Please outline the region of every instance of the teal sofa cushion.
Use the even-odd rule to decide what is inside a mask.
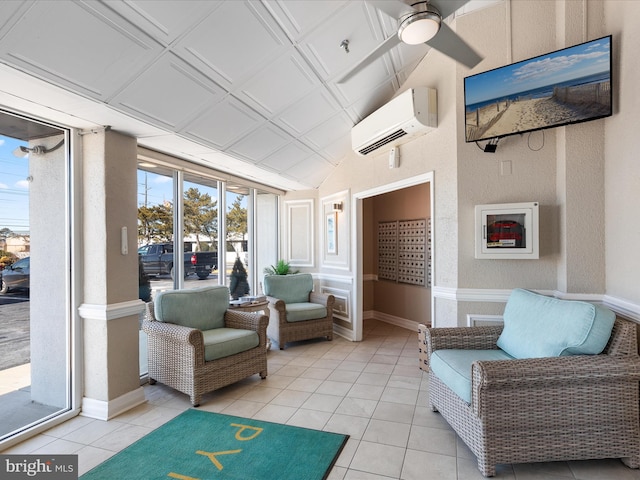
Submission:
[[[471,369],[472,363],[476,361],[493,360],[506,360],[514,358],[501,350],[464,350],[446,349],[444,350],[437,350],[432,353],[430,360],[430,367],[432,372],[446,385],[461,398],[467,403],[471,403]]]
[[[215,329],[203,331],[203,335],[205,348],[205,361],[210,361],[236,354],[259,346],[259,338],[258,333],[252,330],[248,330],[228,328],[215,328]]]
[[[263,282],[264,292],[267,295],[282,300],[287,304],[294,303],[300,303],[309,302],[309,295],[313,289],[313,279],[311,274],[303,273],[298,274],[284,275],[266,275]]]
[[[498,347],[516,358],[532,358],[587,354],[598,354],[603,351],[610,337],[615,319],[615,314],[609,309],[586,302],[557,299],[521,289],[514,289],[510,296],[504,311],[504,328],[497,342]]]
[[[229,289],[225,286],[209,286],[195,289],[166,291],[157,293],[154,300],[154,313],[157,320],[163,322],[172,323],[201,330],[207,330],[224,327],[224,316],[229,306]]]
[[[286,304],[286,316],[287,322],[293,322],[324,318],[327,316],[327,309],[324,305],[305,302],[301,303],[290,303]]]

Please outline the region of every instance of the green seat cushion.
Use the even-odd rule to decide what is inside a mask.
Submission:
[[[229,306],[229,287],[217,285],[193,289],[164,291],[156,294],[154,301],[154,313],[157,320],[163,322],[172,323],[201,330],[207,330],[224,327],[224,316]]]
[[[516,289],[511,293],[504,312],[504,328],[497,342],[498,347],[516,358],[534,358],[586,354],[598,354],[603,351],[610,337],[615,319],[615,314],[609,309],[586,302],[557,299],[521,289]]]
[[[323,318],[327,316],[327,311],[326,307],[320,304],[305,302],[293,303],[286,304],[286,314],[287,322],[294,322],[317,319]]]
[[[499,360],[506,360],[514,358],[501,350],[467,350],[445,349],[443,350],[437,350],[432,353],[430,360],[430,366],[432,373],[436,376],[455,393],[467,403],[471,403],[471,367],[474,361]]]
[[[264,293],[269,296],[282,300],[287,304],[292,303],[300,303],[309,301],[309,296],[313,288],[313,279],[311,274],[303,273],[298,274],[284,275],[266,275],[263,281]]]
[[[205,361],[210,361],[229,356],[257,347],[259,344],[259,338],[258,333],[252,330],[248,330],[228,328],[215,328],[215,329],[203,331],[203,335],[205,348]]]

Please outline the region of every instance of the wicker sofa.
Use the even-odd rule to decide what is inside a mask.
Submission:
[[[148,338],[148,358],[149,380],[152,385],[157,381],[189,395],[193,406],[199,406],[203,394],[223,387],[255,374],[264,379],[267,375],[267,339],[266,332],[268,317],[260,314],[229,310],[229,289],[225,286],[211,286],[196,289],[160,292],[156,295],[153,303],[148,303],[143,326]]]
[[[285,275],[266,275],[263,282],[264,292],[267,297],[270,314],[268,330],[268,336],[277,342],[281,350],[285,349],[286,343],[322,337],[333,340],[333,310],[335,299],[334,295],[313,292],[313,279],[311,274],[304,273]]]
[[[505,326],[445,328],[431,328],[426,331],[426,346],[430,369],[429,400],[432,409],[440,413],[477,457],[478,466],[483,476],[495,476],[497,464],[616,458],[620,458],[630,468],[640,467],[640,419],[639,402],[640,360],[637,342],[637,327],[635,323],[617,318],[611,311],[605,324],[611,321],[610,335],[606,336],[604,349],[592,341],[589,354],[584,354],[574,345],[554,356],[539,355],[532,358],[498,358],[503,355],[500,338],[505,333],[514,314],[528,316],[530,321],[542,323],[538,327],[551,337],[566,334],[558,322],[552,329],[548,323],[566,319],[563,301],[524,291],[513,291],[505,310]],[[468,358],[467,386],[460,378],[452,383],[434,362],[443,354],[455,354],[456,350]],[[527,350],[534,347],[536,333],[519,332]],[[518,297],[519,308],[509,308],[515,293]],[[602,308],[579,301],[597,313]],[[606,327],[598,333],[605,335]],[[476,353],[478,360],[470,360]],[[592,351],[602,349],[599,355]],[[560,311],[552,311],[560,305]],[[458,364],[460,371],[466,370]]]

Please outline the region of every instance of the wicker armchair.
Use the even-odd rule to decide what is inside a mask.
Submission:
[[[640,467],[640,419],[639,402],[640,360],[637,343],[637,324],[616,318],[610,339],[602,354],[490,361],[477,361],[472,364],[472,387],[470,404],[459,397],[431,371],[429,375],[429,401],[434,412],[438,410],[477,457],[478,467],[484,476],[495,476],[497,464],[609,458],[619,458],[632,469]],[[497,349],[496,342],[502,331],[503,326],[428,329],[426,333],[428,359],[434,351],[441,349],[467,349],[486,350]]]
[[[313,292],[313,280],[311,274],[293,274],[289,275],[266,275],[263,284],[269,305],[270,317],[267,335],[277,342],[282,351],[285,347],[286,343],[314,338],[325,337],[329,340],[333,340],[333,308],[335,300],[335,296]]]
[[[143,329],[148,334],[148,358],[149,380],[152,385],[157,381],[189,395],[193,406],[198,407],[203,394],[226,386],[257,373],[264,379],[267,375],[267,340],[266,331],[268,320],[267,315],[229,310],[223,305],[216,308],[223,318],[222,329],[233,336],[234,332],[227,329],[248,330],[257,332],[258,340],[257,346],[226,356],[207,361],[204,356],[211,356],[210,348],[219,348],[206,343],[209,338],[208,331],[165,321],[158,321],[153,303],[147,303]],[[228,287],[218,286],[192,290],[180,290],[186,295],[197,295],[215,289],[220,289],[228,307],[229,298]],[[184,307],[181,321],[186,321],[190,314],[189,309]],[[156,306],[161,299],[162,294],[171,292],[162,292],[155,297]],[[196,317],[199,312],[192,312]]]

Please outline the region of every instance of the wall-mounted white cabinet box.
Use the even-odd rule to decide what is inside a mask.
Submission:
[[[475,258],[480,259],[539,259],[539,206],[538,202],[480,205],[475,206],[475,228],[476,232],[475,253]]]

